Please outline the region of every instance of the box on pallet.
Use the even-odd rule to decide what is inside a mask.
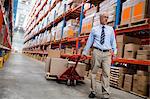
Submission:
[[[82,77],[86,76],[85,75],[86,68],[86,64],[82,63],[79,62],[76,68],[77,73]],[[75,66],[76,62],[69,61],[68,63],[68,67]]]
[[[62,30],[61,26],[60,28],[57,28],[55,35],[55,40],[60,40],[61,38]]]
[[[69,8],[73,9],[82,3],[82,0],[68,0],[67,3],[70,7]]]
[[[121,24],[127,24],[131,22],[132,8],[134,1],[135,0],[128,0],[124,2],[122,8],[121,22]]]
[[[60,52],[61,54],[60,50],[55,50],[49,49],[48,52],[48,57],[55,58],[59,58],[60,56]]]
[[[94,15],[90,15],[90,16],[84,18],[82,22],[83,25],[82,26],[81,34],[86,33],[90,33],[92,29],[93,25],[94,17]]]
[[[67,69],[68,60],[66,59],[56,58],[52,58],[48,57],[46,61],[45,69],[46,73],[50,73],[50,75],[57,76],[59,77],[60,76],[64,73]]]
[[[150,1],[148,0],[134,0],[133,6],[132,17],[131,21],[133,22],[138,21],[145,18],[150,17],[150,11],[149,13],[150,5]]]
[[[96,14],[97,10],[97,7],[94,7],[90,8],[90,9],[86,11],[85,15],[86,17],[92,15],[92,14]]]
[[[69,26],[67,25],[72,26],[77,26],[79,23],[79,21],[75,19],[71,19],[66,22],[66,26]]]
[[[67,54],[72,55],[74,52],[74,48],[65,48],[65,54]]]
[[[79,27],[77,26],[67,26],[64,28],[63,37],[64,38],[68,37],[71,38],[72,37],[76,37],[77,35],[77,34]]]

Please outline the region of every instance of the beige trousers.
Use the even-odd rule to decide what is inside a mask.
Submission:
[[[99,49],[94,49],[93,52],[92,64],[93,68],[92,66],[91,82],[91,91],[97,92],[96,91],[96,77],[97,71],[101,66],[102,68],[102,93],[104,97],[104,98],[108,98],[110,93],[109,91],[110,87],[109,81],[110,79],[110,74],[111,58],[111,52],[104,52],[97,50]]]

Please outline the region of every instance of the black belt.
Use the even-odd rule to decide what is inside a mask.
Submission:
[[[93,47],[96,49],[103,52],[109,52],[111,50],[103,50],[96,47]]]

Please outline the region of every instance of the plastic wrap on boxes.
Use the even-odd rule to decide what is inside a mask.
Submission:
[[[94,18],[94,14],[92,15],[91,15],[87,17],[84,18],[82,22],[82,29],[81,33],[90,33],[93,25]]]
[[[72,25],[68,26],[70,25],[66,26],[64,29],[64,33],[63,31],[64,35],[63,33],[63,38],[70,37],[76,37],[79,27],[77,26],[70,26]]]

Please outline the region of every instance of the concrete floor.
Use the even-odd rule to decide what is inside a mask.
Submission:
[[[44,63],[38,61],[30,58],[26,56],[19,54],[12,54],[8,61],[8,62],[5,63],[5,67],[1,70],[0,71],[0,99],[88,99],[89,90],[90,82],[89,80],[84,80],[85,84],[81,84],[76,86],[77,87],[69,87],[64,84],[59,84],[54,81],[49,81],[45,80],[44,75]],[[123,91],[118,90],[113,88],[111,88],[111,99],[141,99],[141,98]],[[99,98],[94,98],[97,99],[101,99]]]

